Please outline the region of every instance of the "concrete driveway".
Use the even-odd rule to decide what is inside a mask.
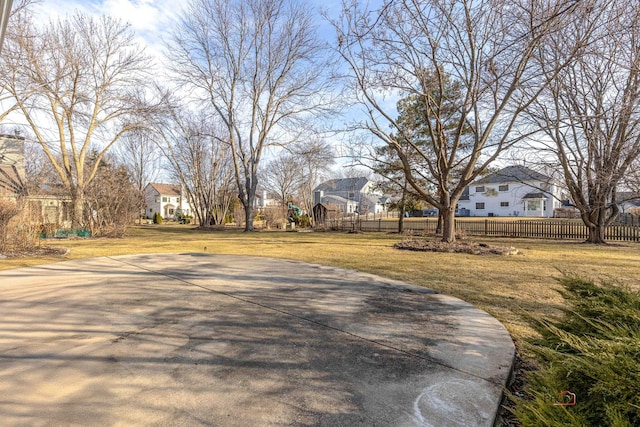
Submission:
[[[496,319],[460,300],[425,289],[376,276],[298,262],[263,258],[186,253],[111,257],[59,263],[0,272],[0,419],[3,426],[99,425],[328,426],[492,426],[512,364],[515,348],[506,330]]]

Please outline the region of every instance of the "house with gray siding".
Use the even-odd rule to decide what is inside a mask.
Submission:
[[[353,178],[342,178],[326,181],[316,187],[313,191],[313,205],[324,204],[336,205],[345,215],[380,213],[386,211],[386,203],[388,199],[381,191],[375,188],[375,183],[364,177],[357,177]]]

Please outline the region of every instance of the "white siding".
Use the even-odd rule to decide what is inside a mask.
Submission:
[[[553,217],[554,208],[560,207],[559,197],[560,192],[557,186],[535,181],[527,184],[519,182],[503,182],[505,183],[485,184],[476,185],[472,183],[469,187],[469,201],[459,201],[459,208],[469,209],[471,216],[495,216],[506,217],[510,216],[537,217]],[[549,189],[543,194],[544,199],[523,199],[528,193],[543,193],[542,189]],[[479,192],[477,187],[483,187],[485,191]]]

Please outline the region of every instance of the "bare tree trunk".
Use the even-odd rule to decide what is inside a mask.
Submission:
[[[588,232],[589,234],[586,242],[596,244],[606,244],[605,237],[604,239],[606,227],[596,224],[588,226]]]
[[[83,189],[77,187],[73,189],[72,196],[72,206],[73,204],[72,213],[72,227],[76,228],[84,226],[84,193]]]
[[[455,221],[455,209],[449,206],[438,215],[442,218],[442,241],[449,243],[454,242],[456,238]]]
[[[407,181],[405,178],[400,208],[400,214],[398,224],[398,233],[403,233],[404,229],[404,220],[406,209],[406,201],[407,185]]]
[[[253,220],[254,220],[254,208],[255,192],[247,194],[246,203],[243,200],[243,204],[245,215],[245,225],[244,232],[251,232],[255,231]]]
[[[443,216],[439,209],[438,214],[438,216],[436,228],[436,235],[438,235],[442,234],[443,224]]]
[[[607,209],[603,207],[604,208],[597,209],[590,212],[585,212],[581,217],[588,230],[588,236],[586,242],[597,244],[605,244],[605,231],[608,224]]]

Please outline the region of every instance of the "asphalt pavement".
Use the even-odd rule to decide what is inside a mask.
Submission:
[[[368,274],[300,262],[252,257],[184,253],[106,257],[0,271],[0,423],[4,426],[194,426],[493,426],[512,367],[515,348],[504,326],[488,314],[460,300],[423,288]]]

